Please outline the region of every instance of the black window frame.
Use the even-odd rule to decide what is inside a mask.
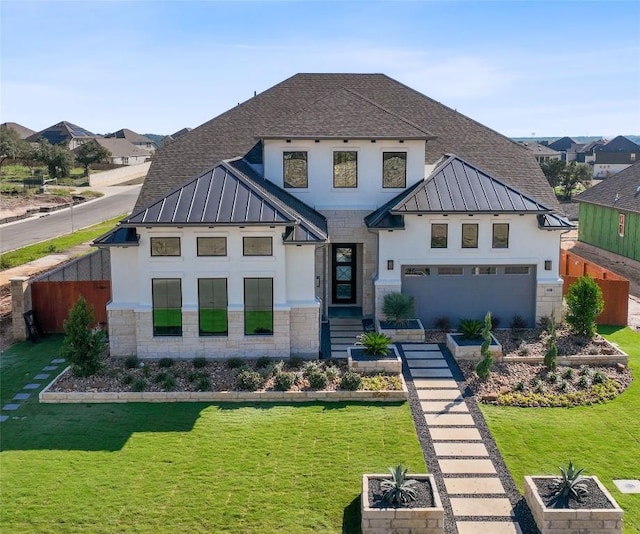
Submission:
[[[492,223],[492,249],[509,249],[509,239],[510,227],[509,223]],[[506,226],[506,243],[503,245],[500,244],[500,241],[497,241],[496,232],[496,227],[503,227]]]
[[[250,257],[268,257],[273,256],[273,236],[244,236],[243,239],[243,256]],[[268,239],[270,244],[270,250],[268,254],[251,253],[247,253],[247,240],[258,240],[256,239],[264,240]]]
[[[243,289],[244,293],[243,297],[244,311],[244,336],[254,336],[258,335],[265,336],[274,336],[274,279],[266,277],[248,277],[243,279]],[[253,282],[258,282],[258,295],[257,299],[259,302],[265,294],[269,294],[270,298],[270,306],[248,304],[248,295],[249,291],[247,285]],[[249,314],[257,312],[266,312],[270,312],[270,322],[266,322],[261,319],[256,320],[255,318],[250,319]],[[254,328],[256,321],[259,326]],[[249,331],[250,325],[254,330]]]
[[[223,257],[227,256],[227,240],[226,236],[200,236],[196,238],[197,256],[200,257]],[[201,252],[201,248],[200,244],[205,240],[223,240],[224,244],[224,254],[206,254]]]
[[[477,249],[479,242],[479,227],[478,223],[462,223],[461,240],[461,248],[472,249]],[[475,226],[475,244],[471,245],[465,245],[465,227],[474,228]]]
[[[181,337],[183,332],[182,303],[182,279],[178,278],[152,278],[152,328],[154,337]],[[158,300],[161,298],[158,294],[160,288],[155,286],[163,282],[167,284],[170,283],[177,283],[179,292],[180,300],[179,306],[168,306],[168,301],[166,308],[160,308]],[[160,309],[169,310],[179,310],[180,322],[178,327],[160,326],[157,325],[157,316]]]
[[[394,189],[402,188],[402,189],[406,188],[407,166],[407,151],[384,151],[382,157],[382,184],[383,188],[396,188]],[[389,178],[385,174],[386,166],[385,168],[386,157],[392,158],[395,157],[399,157],[401,154],[403,157],[404,164],[402,185],[387,185],[385,181]]]
[[[358,152],[354,150],[333,150],[333,188],[340,189],[353,189],[358,187]],[[337,162],[336,157],[340,154],[355,154],[355,185],[336,185],[336,165],[343,162]]]
[[[151,257],[181,257],[181,238],[174,236],[166,236],[164,237],[150,237],[150,253]],[[178,246],[178,254],[168,253],[157,253],[155,247],[160,245],[159,244],[163,240],[177,240]],[[158,245],[155,245],[156,242]]]
[[[430,248],[435,249],[444,249],[448,248],[448,223],[431,223],[431,237]],[[434,235],[434,227],[444,227],[445,231],[444,240],[444,245],[437,245],[435,239],[440,239],[442,238]]]
[[[308,152],[300,150],[293,150],[289,151],[283,151],[283,185],[285,189],[304,189],[308,188]],[[287,155],[292,155],[295,154],[304,154],[305,171],[304,180],[304,185],[293,185],[287,183],[287,162],[294,160],[292,158],[287,159]],[[300,157],[295,159],[301,159]]]
[[[213,337],[228,336],[228,282],[227,278],[198,278],[198,329],[200,337]],[[205,282],[224,283],[224,307],[218,306],[215,307],[211,306],[210,308],[203,306],[203,286]],[[225,314],[224,319],[225,326],[224,330],[216,331],[207,331],[203,330],[203,311],[208,309],[215,310],[220,310],[224,309]],[[215,288],[212,288],[214,296],[213,298],[215,302]]]

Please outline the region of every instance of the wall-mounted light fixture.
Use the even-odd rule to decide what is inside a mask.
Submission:
[[[394,268],[394,260],[390,259],[388,260],[387,261],[387,269],[389,270],[393,270]]]
[[[343,142],[343,143],[347,143],[350,141],[348,139],[344,139]]]
[[[547,272],[548,271],[552,270],[552,261],[550,260],[545,260],[544,264],[544,268]]]
[[[316,276],[316,287],[319,288],[320,286],[320,276]]]
[[[286,139],[286,143],[291,143],[291,139]]]

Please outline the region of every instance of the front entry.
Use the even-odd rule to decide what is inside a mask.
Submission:
[[[355,304],[357,294],[356,244],[333,244],[332,249],[332,304],[336,305],[347,304]]]

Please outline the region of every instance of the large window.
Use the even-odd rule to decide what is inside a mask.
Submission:
[[[447,248],[448,230],[448,224],[431,224],[431,248]]]
[[[462,224],[462,248],[478,248],[478,224]]]
[[[273,335],[273,279],[269,278],[244,278],[244,311],[245,335]]]
[[[223,278],[198,279],[199,336],[227,335],[228,331],[228,326],[227,307],[228,303],[227,294],[227,280]]]
[[[283,154],[283,163],[284,185],[285,188],[308,188],[308,182],[307,152],[301,151],[285,151]]]
[[[227,244],[226,237],[197,237],[197,256],[226,256],[227,252]]]
[[[509,244],[509,224],[503,223],[497,223],[493,224],[492,245],[493,248],[508,248]]]
[[[272,256],[272,237],[243,237],[243,256]]]
[[[181,279],[152,279],[153,332],[153,336],[182,336],[182,312]]]
[[[406,174],[407,152],[383,152],[383,188],[406,188]]]
[[[333,153],[333,163],[334,171],[333,184],[335,188],[357,188],[357,152],[353,151],[337,151]]]
[[[180,256],[181,253],[180,248],[180,237],[150,237],[151,256]]]

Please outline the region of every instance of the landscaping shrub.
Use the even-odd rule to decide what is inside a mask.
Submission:
[[[105,334],[101,329],[90,327],[94,322],[94,314],[84,298],[80,296],[70,311],[68,317],[63,323],[65,335],[61,349],[60,354],[72,364],[72,372],[77,376],[90,376],[98,372],[101,366],[101,358],[105,349]]]
[[[574,468],[572,461],[570,460],[567,468],[560,467],[561,476],[556,478],[551,488],[552,496],[550,503],[550,507],[565,509],[569,508],[569,501],[573,499],[580,502],[588,495],[588,490],[586,484],[586,478],[581,475],[584,469],[578,470]]]
[[[127,374],[123,376],[122,381],[124,385],[129,385],[133,383],[134,381],[134,376],[130,374]]]
[[[327,378],[331,383],[340,377],[340,370],[337,366],[333,365],[328,365],[330,366],[325,367],[325,373],[327,376]]]
[[[201,377],[198,381],[198,386],[197,386],[199,391],[206,391],[211,390],[211,382],[209,378],[210,377]]]
[[[417,481],[412,479],[407,478],[408,468],[403,468],[402,464],[398,464],[395,468],[391,467],[389,469],[391,476],[390,480],[385,479],[381,483],[381,487],[383,494],[383,500],[390,505],[403,505],[417,499],[417,493],[416,489]]]
[[[197,357],[193,359],[193,367],[196,369],[201,369],[207,366],[207,361],[205,357]]]
[[[404,327],[408,324],[409,320],[415,318],[415,305],[414,298],[411,296],[397,292],[393,292],[384,296],[382,310],[386,320],[394,324],[396,328],[400,328]]]
[[[263,380],[267,380],[279,372],[283,370],[284,365],[283,361],[275,362],[271,360],[268,365],[258,368],[258,372],[263,379]]]
[[[158,365],[161,368],[169,368],[173,366],[174,365],[174,361],[173,359],[168,357],[164,357],[159,360]]]
[[[567,368],[562,374],[562,378],[566,380],[572,380],[574,375],[574,372],[573,368]]]
[[[481,337],[482,333],[483,326],[483,322],[479,320],[471,319],[463,319],[459,322],[458,329],[462,335],[463,339],[477,339]]]
[[[142,368],[142,373],[145,378],[148,378],[152,376],[153,370],[151,366],[149,365],[144,365]]]
[[[608,379],[605,374],[600,371],[596,371],[598,372],[595,372],[592,378],[592,382],[594,385],[607,383]]]
[[[154,382],[158,384],[164,382],[167,377],[168,376],[169,376],[167,372],[162,371],[162,372],[157,373],[153,379]]]
[[[378,375],[366,376],[361,376],[361,388],[365,390],[374,391],[391,390],[398,391],[402,389],[402,383],[398,375],[392,375],[376,374]]]
[[[518,381],[513,387],[513,391],[517,392],[521,392],[525,391],[526,387],[524,382],[522,381]]]
[[[315,371],[307,374],[307,379],[311,388],[318,390],[322,390],[326,388],[328,382],[327,375],[322,371]]]
[[[274,375],[274,389],[280,391],[287,391],[293,388],[296,382],[296,377],[295,373],[291,372],[286,372],[282,371]]]
[[[491,329],[494,330],[498,328],[501,322],[500,318],[492,315],[491,318]]]
[[[167,374],[162,382],[162,385],[163,389],[167,391],[171,391],[175,389],[176,385],[176,379],[173,375],[169,374]]]
[[[194,372],[190,372],[187,376],[187,380],[191,383],[193,383],[204,378],[208,378],[209,376],[206,372],[198,371],[192,371]]]
[[[248,370],[242,370],[238,375],[236,380],[236,384],[238,389],[250,391],[255,391],[262,387],[263,383],[263,380],[259,373],[254,371]]]
[[[596,282],[591,277],[586,275],[579,278],[567,289],[566,300],[568,310],[565,319],[572,331],[576,334],[590,339],[594,337],[596,330],[596,325],[595,321],[602,311],[604,306],[604,301],[602,295],[602,291]]]
[[[589,377],[589,376],[591,373],[591,371],[588,365],[581,365],[579,369],[579,375],[581,376],[585,376]]]
[[[443,317],[438,317],[434,322],[434,327],[439,330],[443,332],[450,332],[452,328],[451,320],[447,317],[445,316],[441,316]]]
[[[143,379],[139,379],[134,382],[132,389],[135,392],[140,392],[144,391],[147,387],[147,381]]]
[[[544,358],[544,365],[551,370],[555,370],[557,366],[557,361],[558,351],[555,318],[554,314],[552,314],[551,319],[547,323],[547,330],[549,334],[549,338],[547,341],[547,349]]]
[[[319,361],[315,360],[310,360],[303,363],[302,370],[303,376],[308,379],[308,375],[314,372],[320,371],[321,365]]]
[[[352,391],[358,390],[361,384],[362,378],[359,374],[352,371],[346,371],[343,375],[341,379],[340,385],[340,389]]]
[[[304,361],[304,359],[300,356],[294,355],[289,358],[288,365],[292,368],[298,369],[303,365]]]
[[[245,366],[245,361],[242,359],[238,357],[231,357],[226,360],[226,364],[229,369],[238,369]]]
[[[256,361],[256,368],[259,369],[267,368],[269,366],[273,363],[273,361],[270,357],[266,356],[260,356]]]
[[[384,334],[376,332],[368,332],[359,335],[356,344],[364,347],[366,353],[371,356],[386,356],[388,351],[388,346],[391,342],[391,338],[390,338]]]
[[[512,317],[512,319],[510,325],[510,329],[516,330],[525,329],[527,326],[525,319],[521,316],[517,314]]]
[[[137,356],[128,356],[125,360],[124,365],[126,369],[133,369],[138,367],[139,362]]]
[[[585,389],[589,387],[589,380],[588,376],[582,375],[577,382],[577,387],[582,388],[580,389]]]
[[[547,379],[549,383],[553,384],[557,382],[558,378],[558,377],[557,373],[553,372],[552,372],[547,375]]]
[[[487,312],[484,319],[484,326],[482,333],[483,342],[480,351],[483,358],[476,366],[475,370],[480,379],[486,380],[490,375],[493,364],[493,358],[490,350],[491,336],[491,313]]]
[[[559,386],[561,393],[527,392],[512,391],[512,392],[499,395],[497,405],[529,407],[561,407],[582,406],[605,402],[614,398],[620,393],[613,381],[607,381],[606,384],[595,385],[588,389],[567,393],[568,386],[566,382],[561,383]]]

